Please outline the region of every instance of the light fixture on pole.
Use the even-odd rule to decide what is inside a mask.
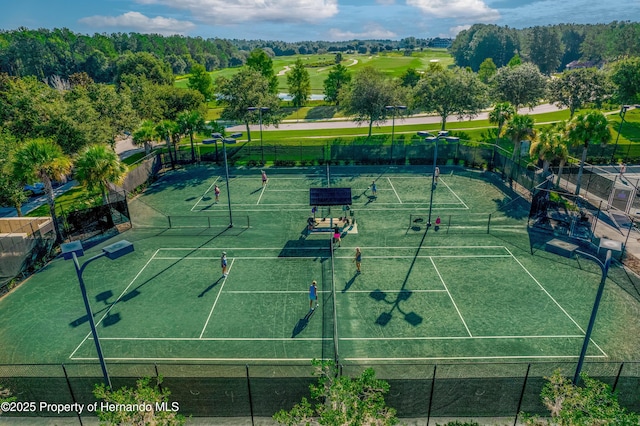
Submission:
[[[62,255],[65,260],[73,260],[82,295],[92,335],[96,348],[105,383],[111,390],[111,383],[106,366],[96,327],[83,278],[83,273],[87,265],[93,261],[102,257],[106,257],[113,260],[135,251],[132,243],[125,240],[122,240],[102,248],[103,252],[90,258],[80,266],[77,258],[84,255],[84,250],[81,242],[77,241],[61,244]]]
[[[211,133],[212,139],[203,140],[203,144],[209,144],[216,143],[216,145],[219,140],[222,144],[223,150],[223,154],[225,170],[225,179],[226,185],[228,206],[229,216],[229,228],[233,227],[232,211],[231,206],[230,196],[229,175],[228,162],[226,148],[226,144],[230,143],[233,144],[237,142],[236,139],[242,136],[242,133],[236,133],[232,134],[229,138],[225,138],[221,133]]]
[[[615,154],[617,150],[618,142],[620,134],[625,118],[626,113],[628,110],[634,108],[630,105],[623,105],[620,110],[619,115],[621,117],[621,121],[620,124],[616,138],[614,147],[610,161],[610,163],[614,164]]]
[[[428,132],[422,131],[418,131],[417,135],[425,138],[425,142],[434,143],[433,169],[432,174],[432,178],[430,198],[428,219],[427,224],[428,229],[431,225],[432,210],[433,200],[433,196],[436,185],[435,184],[435,179],[437,163],[438,146],[438,142],[441,137],[445,137],[448,135],[448,131],[440,131],[437,136],[433,136]]]
[[[263,166],[264,164],[264,154],[263,143],[262,122],[262,116],[263,112],[269,111],[270,107],[248,107],[247,110],[250,111],[258,111],[259,115],[259,127],[260,131],[261,151],[261,159]]]
[[[576,251],[577,254],[587,257],[595,261],[600,266],[602,273],[601,279],[596,296],[588,326],[584,339],[582,348],[572,383],[577,386],[584,360],[587,351],[588,345],[597,314],[600,302],[604,289],[607,276],[611,261],[611,250],[607,250],[607,251],[604,263],[597,257],[581,251]]]
[[[403,105],[391,105],[389,106],[385,106],[385,110],[393,111],[392,114],[392,130],[391,151],[391,160],[393,160],[394,135],[395,123],[395,119],[396,111],[399,110],[406,110],[407,107]]]

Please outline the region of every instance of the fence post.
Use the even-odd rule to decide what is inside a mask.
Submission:
[[[246,365],[245,363],[248,394],[249,404],[250,408],[251,422],[252,426],[254,426],[254,416],[253,405],[251,387],[250,380],[249,367],[247,363]]]
[[[432,402],[434,393],[435,382],[436,378],[436,374],[437,364],[434,364],[432,383],[432,385],[430,391],[430,395],[429,400],[427,418],[427,426],[429,425],[430,418],[432,406]]]
[[[68,386],[71,398],[74,404],[78,402],[77,401],[74,394],[73,389],[69,380],[65,365],[61,364],[62,369],[64,374],[67,385]],[[77,410],[76,413],[78,419],[81,426],[83,425],[81,417],[79,412]]]
[[[525,392],[531,365],[530,362],[527,367],[527,369],[524,380],[520,397],[514,421],[514,426],[516,426],[518,418]]]
[[[617,373],[616,378],[612,387],[612,392],[616,392],[614,391],[616,390],[619,378],[624,366],[624,362],[622,362]]]

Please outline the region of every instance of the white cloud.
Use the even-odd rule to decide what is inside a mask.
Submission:
[[[397,34],[392,31],[383,28],[376,24],[368,24],[362,32],[345,31],[337,28],[333,28],[329,30],[330,40],[350,40],[357,39],[361,40],[366,39],[392,39],[397,37]]]
[[[447,35],[442,35],[439,37],[449,38],[447,37],[455,38],[459,32],[469,29],[472,25],[458,25],[460,26],[456,26],[449,28],[449,34]]]
[[[407,0],[407,5],[416,7],[426,14],[434,16],[438,18],[454,18],[460,20],[467,20],[472,19],[478,22],[492,22],[498,20],[500,17],[498,10],[489,8],[485,2],[481,0]]]
[[[135,31],[146,33],[156,33],[168,35],[185,33],[195,28],[195,24],[189,21],[182,21],[175,19],[158,16],[150,18],[138,12],[128,12],[118,16],[100,16],[98,15],[82,18],[78,21],[84,24],[95,27],[120,27]]]
[[[194,18],[205,23],[221,25],[245,23],[250,21],[263,22],[275,22],[292,23],[307,22],[312,23],[335,16],[338,12],[337,0],[136,0],[137,3],[148,5],[158,4],[177,9],[189,10]]]

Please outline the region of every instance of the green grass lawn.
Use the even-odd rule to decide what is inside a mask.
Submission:
[[[342,64],[347,67],[350,71],[355,72],[366,66],[371,66],[394,78],[400,77],[407,69],[412,68],[419,70],[425,70],[431,61],[437,61],[446,67],[453,66],[453,58],[447,53],[446,49],[427,49],[420,52],[415,52],[410,56],[405,56],[400,52],[386,52],[373,55],[344,54]],[[335,54],[323,54],[321,55],[298,55],[273,58],[273,65],[276,75],[288,67],[292,67],[298,59],[309,65],[308,69],[310,76],[312,94],[322,94],[324,90],[323,83],[334,64]],[[214,81],[220,76],[229,77],[241,70],[237,67],[213,71],[209,73]],[[278,90],[284,93],[288,92],[288,85],[286,79],[286,73],[278,76]],[[186,88],[188,83],[188,76],[179,76],[176,80],[176,86]]]

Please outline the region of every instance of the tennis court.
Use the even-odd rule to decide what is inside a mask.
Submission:
[[[441,230],[409,223],[411,216],[428,212],[431,181],[429,171],[390,169],[378,171],[354,169],[267,170],[269,182],[263,187],[259,170],[234,170],[229,183],[234,226],[230,229],[226,185],[222,169],[195,167],[169,172],[130,204],[135,228],[120,236],[135,243],[135,253],[114,262],[100,261],[88,267],[85,277],[104,354],[108,362],[196,362],[308,364],[314,357],[355,363],[368,362],[530,360],[577,360],[599,280],[598,266],[541,252],[531,255],[526,228],[527,214],[511,194],[475,172],[443,171],[433,195],[433,214],[444,217]],[[0,363],[35,362],[85,362],[97,359],[71,263],[57,260],[0,302]],[[609,285],[587,355],[589,360],[632,359],[640,344],[625,337],[637,327],[638,303],[614,285]],[[310,214],[309,187],[351,187],[357,232],[344,231],[341,247],[332,251],[328,237],[307,238],[305,223]],[[446,220],[471,222],[483,216],[491,217],[491,232],[485,225],[457,229],[445,226]],[[310,313],[308,293],[311,280],[318,281],[319,307]],[[355,247],[363,249],[362,273],[357,275],[353,260]],[[221,277],[220,254],[227,251],[229,275]],[[220,201],[216,204],[212,190],[217,184],[221,189]],[[378,192],[374,197],[369,185],[375,180]],[[98,253],[99,247],[88,250],[86,256]],[[336,206],[334,216],[347,214]]]
[[[107,359],[133,361],[151,360],[200,361],[309,361],[314,358],[332,358],[337,348],[342,360],[418,360],[574,357],[585,331],[505,246],[421,247],[419,254],[412,247],[362,247],[368,260],[362,274],[357,274],[349,252],[337,249],[334,256],[335,272],[331,271],[330,249],[325,250],[325,256],[284,257],[278,249],[228,248],[229,274],[223,278],[216,268],[200,268],[193,264],[216,265],[222,248],[159,248],[99,319],[107,323],[100,336]],[[88,334],[69,357],[74,360],[95,359],[95,347]],[[316,311],[309,312],[307,286],[314,279],[318,279],[321,305]],[[590,352],[591,357],[606,357],[597,343]],[[337,339],[333,338],[333,319],[337,322]],[[511,278],[507,284],[499,279],[506,274]],[[467,266],[459,268],[462,259]]]

